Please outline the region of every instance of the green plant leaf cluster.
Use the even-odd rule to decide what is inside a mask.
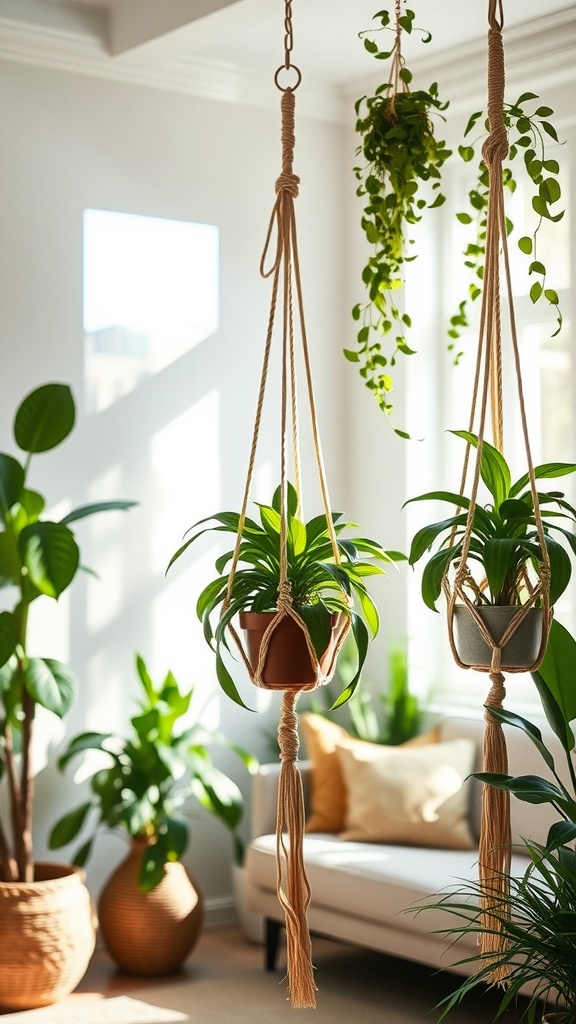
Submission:
[[[130,837],[147,841],[141,865],[139,883],[142,891],[151,891],[163,877],[166,863],[181,859],[189,841],[189,825],[181,812],[192,795],[207,810],[221,820],[235,837],[237,854],[241,853],[241,841],[237,831],[243,814],[243,799],[239,787],[213,764],[209,746],[218,745],[233,749],[252,774],[258,764],[250,754],[230,743],[220,731],[207,729],[200,721],[183,728],[181,721],[189,715],[194,690],[183,693],[171,671],[156,688],[141,657],[136,657],[136,669],[143,693],[137,714],[131,718],[132,733],[126,737],[110,733],[85,732],[72,739],[57,763],[62,771],[74,759],[90,750],[104,754],[108,764],[91,774],[89,799],[60,818],[51,831],[49,843],[52,850],[74,842],[80,833],[90,833],[75,854],[73,862],[78,865],[85,864],[102,827],[122,831]]]
[[[547,156],[546,150],[550,139],[558,143],[557,131],[549,119],[554,112],[549,106],[539,105],[530,113],[525,106],[540,98],[532,92],[525,92],[513,104],[504,104],[504,119],[509,135],[509,152],[503,167],[503,185],[512,193],[518,188],[515,173],[516,164],[523,163],[525,176],[531,189],[531,205],[535,215],[534,227],[531,235],[522,235],[517,241],[520,251],[529,257],[528,273],[533,279],[529,294],[532,302],[546,301],[553,309],[557,324],[555,337],[563,326],[557,291],[547,285],[547,270],[538,253],[538,234],[544,220],[557,223],[564,217],[564,210],[555,212],[562,195],[559,179],[559,162]],[[469,303],[474,301],[481,295],[486,251],[486,238],[489,186],[488,168],[480,158],[477,179],[468,192],[469,209],[456,213],[459,223],[475,226],[475,235],[464,248],[465,265],[472,272],[467,297],[458,304],[458,310],[451,318],[448,333],[450,340],[448,348],[454,352],[457,362],[463,353],[456,350],[457,341],[469,324]],[[459,146],[458,152],[465,163],[475,160],[478,140]],[[480,110],[470,117],[464,135],[468,136],[480,121],[489,132],[489,124]],[[513,232],[513,222],[507,217],[506,224],[508,235]]]
[[[336,703],[343,703],[354,693],[366,656],[369,640],[377,634],[379,626],[378,612],[366,586],[366,578],[385,572],[381,564],[405,558],[400,553],[385,551],[378,542],[364,537],[343,538],[342,533],[356,525],[342,521],[342,513],[331,513],[341,562],[336,563],[326,517],[323,513],[304,523],[298,516],[298,497],[293,486],[288,483],[286,497],[287,573],[293,607],[304,620],[318,656],[324,651],[330,633],[332,613],[339,612],[349,616],[358,662],[354,677]],[[204,589],[197,600],[197,614],[203,625],[205,639],[215,652],[218,679],[225,692],[241,706],[245,706],[224,661],[223,654],[229,649],[227,627],[240,611],[270,612],[276,610],[281,573],[281,492],[277,487],[270,505],[258,504],[259,521],[246,517],[242,529],[239,557],[228,606],[224,612],[222,606],[227,595],[234,550],[228,550],[215,561],[216,576]],[[168,569],[207,531],[221,532],[237,536],[240,528],[240,515],[235,512],[221,512],[197,522],[188,532],[192,533],[171,558]]]
[[[32,784],[29,755],[35,708],[39,705],[61,718],[69,711],[75,695],[75,682],[69,669],[57,660],[31,655],[28,649],[28,620],[30,607],[41,595],[57,600],[73,581],[81,567],[78,543],[70,524],[102,511],[125,510],[135,504],[131,501],[109,501],[79,507],[57,522],[44,517],[46,498],[28,484],[31,456],[55,449],[70,435],[75,423],[75,403],[69,386],[61,383],[48,383],[34,390],[22,401],[15,414],[13,429],[15,443],[26,456],[22,461],[7,452],[0,452],[0,587],[6,591],[6,603],[13,606],[0,612],[0,778],[5,777],[12,811],[9,818],[14,824],[11,844],[5,827],[0,823],[0,878],[11,880],[15,868],[21,881],[31,869],[31,799]],[[15,759],[18,753],[22,754],[20,780]]]
[[[470,563],[481,567],[481,576],[471,592],[474,604],[518,605],[527,601],[530,570],[537,568],[541,555],[532,494],[527,473],[512,483],[510,470],[504,457],[487,442],[483,440],[480,461],[480,474],[491,498],[483,505],[476,503],[474,507],[469,555]],[[420,529],[413,538],[408,561],[413,566],[437,544],[437,548],[427,561],[422,575],[422,594],[425,604],[434,611],[442,588],[442,579],[449,566],[460,563],[467,521],[470,499],[457,493],[437,491],[420,495],[409,502],[431,500],[445,502],[456,507],[456,514]],[[569,552],[576,555],[576,541],[573,531],[576,511],[559,491],[538,491],[538,499],[550,564],[550,601],[553,605],[565,590],[571,577],[571,562]],[[576,472],[576,463],[547,463],[534,468],[535,479],[548,480]],[[477,448],[479,438],[466,431],[452,432]]]
[[[408,339],[412,319],[403,308],[403,289],[406,263],[415,259],[413,228],[422,218],[424,210],[438,208],[446,200],[441,191],[441,170],[451,151],[435,135],[432,114],[440,114],[449,105],[440,101],[437,82],[426,90],[410,90],[412,75],[401,56],[400,43],[402,32],[412,32],[414,13],[407,10],[398,20],[392,49],[381,49],[375,40],[366,38],[363,45],[376,59],[392,61],[391,79],[376,89],[374,95],[361,97],[356,103],[356,132],[362,137],[356,153],[365,161],[353,169],[358,182],[357,195],[365,201],[361,222],[371,253],[361,274],[368,300],[353,307],[353,318],[358,324],[356,348],[343,350],[347,360],[358,364],[360,374],[382,410],[388,415],[392,413],[393,371],[398,354],[411,355],[414,351]],[[390,29],[389,12],[381,11],[374,18],[380,21],[380,31]]]
[[[546,778],[537,775],[513,776],[495,773],[476,773],[474,777],[486,784],[508,792],[525,803],[550,805],[559,816],[549,829],[545,844],[525,839],[525,852],[531,860],[526,872],[520,877],[509,877],[510,895],[504,897],[492,893],[489,924],[483,921],[479,907],[481,891],[479,882],[459,883],[457,889],[422,907],[418,911],[440,908],[450,913],[452,923],[440,932],[452,940],[467,934],[489,934],[499,927],[505,942],[500,952],[477,953],[459,963],[474,963],[476,969],[440,1005],[443,1011],[440,1020],[472,990],[490,980],[494,968],[506,966],[510,973],[500,1004],[498,1017],[508,1009],[521,989],[532,984],[525,1015],[528,1021],[540,1021],[543,1010],[541,999],[548,1000],[566,1024],[576,1024],[576,852],[576,773],[574,765],[575,738],[570,725],[576,717],[576,641],[558,621],[553,620],[545,657],[538,671],[532,673],[548,723],[559,741],[565,758],[564,771],[558,766],[538,727],[521,716],[501,708],[487,707],[486,712],[499,723],[522,731],[534,745],[546,769]]]

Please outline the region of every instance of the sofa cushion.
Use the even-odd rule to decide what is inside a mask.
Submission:
[[[353,738],[345,729],[324,716],[310,712],[305,712],[300,717],[307,754],[312,763],[310,803],[310,812],[306,824],[306,832],[339,833],[344,829],[347,803],[345,782],[337,753],[337,745],[343,741],[369,756],[383,749],[381,745]],[[406,742],[403,746],[417,746],[437,742],[439,738],[439,727]]]
[[[468,823],[469,785],[466,780],[475,765],[476,745],[469,739],[456,739],[452,741],[410,748],[400,747],[359,748],[356,744],[341,739],[336,748],[347,792],[347,811],[342,838],[346,840],[397,843],[448,849],[471,849],[476,845]]]

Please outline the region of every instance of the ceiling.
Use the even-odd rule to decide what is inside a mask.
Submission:
[[[28,28],[82,34],[97,40],[113,61],[163,65],[170,61],[197,60],[238,68],[252,74],[271,74],[284,62],[284,0],[0,0],[0,21],[25,24]],[[293,59],[308,80],[318,86],[341,89],[374,73],[374,60],[365,50],[357,35],[371,26],[374,13],[381,8],[384,0],[292,0],[294,44]],[[432,42],[425,46],[417,33],[406,39],[405,53],[409,61],[486,38],[488,0],[413,0],[417,22],[432,33]],[[504,0],[505,28],[512,29],[536,19],[549,19],[559,12],[573,11],[576,23],[576,2],[567,0]],[[391,0],[384,5],[391,10]]]

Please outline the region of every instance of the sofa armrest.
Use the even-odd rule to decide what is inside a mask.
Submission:
[[[280,769],[280,762],[261,765],[257,773],[252,780],[251,831],[252,837],[274,833],[276,829],[277,813],[277,799]],[[305,804],[307,804],[310,789],[311,771],[311,761],[299,762],[299,767],[303,785]]]

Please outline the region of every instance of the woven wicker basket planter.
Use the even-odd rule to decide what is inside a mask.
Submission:
[[[16,1010],[30,1009],[55,1003],[73,990],[84,975],[95,946],[94,917],[82,871],[67,865],[40,863],[35,865],[35,881],[31,883],[0,883],[0,1008]]]
[[[120,968],[129,973],[139,975],[165,975],[177,970],[195,946],[203,920],[203,899],[181,862],[172,862],[165,865],[165,876],[151,892],[142,892],[138,885],[140,862],[147,843],[135,840],[128,856],[113,873],[104,887],[98,901],[98,916],[101,936],[110,955]]]

